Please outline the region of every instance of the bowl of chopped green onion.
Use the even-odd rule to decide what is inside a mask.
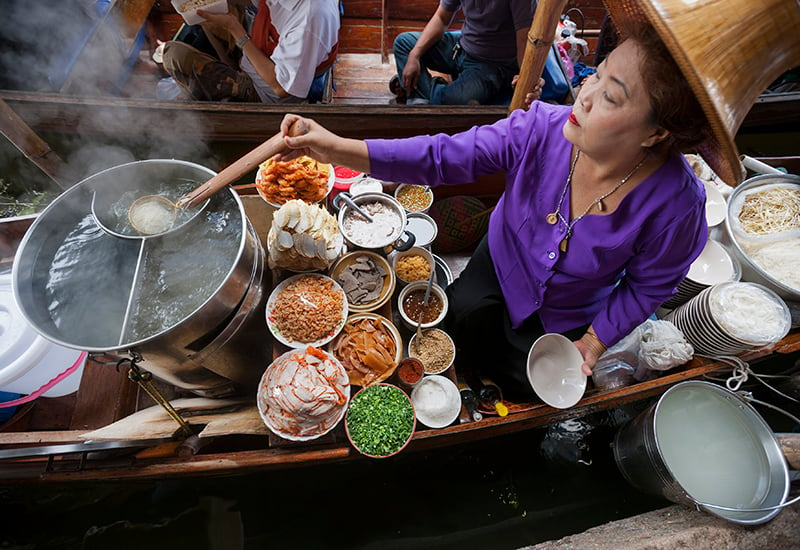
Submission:
[[[392,456],[404,449],[412,437],[416,426],[416,417],[413,404],[407,394],[396,386],[384,382],[365,387],[352,397],[345,418],[345,426],[348,439],[357,451],[370,458],[384,458]]]

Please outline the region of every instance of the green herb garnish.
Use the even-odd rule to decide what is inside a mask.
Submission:
[[[403,447],[412,434],[414,425],[414,412],[410,401],[401,390],[393,386],[384,384],[376,384],[361,391],[351,400],[346,417],[346,424],[351,441],[358,450],[364,454],[379,457],[391,455]]]

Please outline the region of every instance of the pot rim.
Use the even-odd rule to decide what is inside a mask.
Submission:
[[[20,308],[23,316],[40,335],[51,342],[71,349],[96,353],[100,353],[130,350],[158,339],[186,325],[187,321],[197,317],[199,312],[208,307],[219,296],[220,292],[232,278],[244,256],[248,238],[247,219],[241,199],[233,189],[228,188],[219,192],[228,192],[236,205],[242,221],[242,229],[239,236],[236,256],[224,276],[220,277],[219,282],[207,298],[192,311],[186,313],[180,321],[158,332],[136,340],[98,346],[66,341],[61,337],[39,326],[22,304]],[[144,159],[125,163],[106,168],[85,178],[65,191],[45,208],[37,217],[26,233],[19,245],[16,256],[17,260],[22,256],[30,242],[37,234],[40,226],[46,229],[50,214],[54,211],[64,207],[65,202],[82,193],[92,193],[92,184],[101,177],[108,177],[109,173],[136,166],[150,165],[162,163],[171,166],[181,165],[205,172],[208,177],[213,177],[217,173],[209,168],[193,162],[173,159]],[[22,295],[22,263],[16,260],[12,267],[12,289],[16,296]],[[90,206],[87,202],[85,210],[87,215],[91,215]],[[148,239],[142,239],[142,246],[147,246]]]
[[[794,184],[800,188],[800,175],[788,174],[764,174],[747,179],[735,188],[727,199],[726,212],[724,224],[727,235],[735,251],[740,257],[740,261],[743,262],[759,276],[779,290],[781,295],[800,302],[800,289],[793,288],[778,280],[764,270],[755,262],[748,255],[741,246],[735,235],[731,222],[732,210],[734,199],[744,192],[759,187],[772,184],[779,184],[783,183]]]
[[[346,214],[351,210],[350,206],[344,203],[339,210],[337,219],[340,231],[345,240],[357,247],[369,250],[373,250],[382,249],[395,243],[401,236],[406,228],[407,218],[405,210],[399,202],[393,197],[385,193],[371,192],[351,196],[352,201],[359,205],[369,202],[378,201],[390,206],[400,217],[400,223],[391,236],[387,238],[383,244],[368,246],[357,242],[351,239],[344,229],[344,219]]]

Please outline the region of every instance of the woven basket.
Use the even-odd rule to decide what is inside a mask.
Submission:
[[[432,245],[434,251],[438,253],[449,253],[465,250],[475,245],[487,231],[490,213],[493,209],[476,197],[466,196],[453,196],[434,202],[428,213],[438,225],[438,234]]]

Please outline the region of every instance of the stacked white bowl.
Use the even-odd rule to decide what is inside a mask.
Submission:
[[[735,355],[744,351],[761,348],[776,343],[786,336],[791,326],[791,318],[789,309],[780,297],[770,289],[756,283],[734,281],[716,284],[706,289],[667,315],[665,319],[675,324],[698,353],[706,356]]]
[[[709,239],[701,253],[691,265],[688,274],[678,286],[676,295],[662,305],[665,309],[673,309],[683,304],[704,290],[715,284],[740,280],[741,274],[741,268],[740,264],[733,255],[729,253],[726,247],[714,240]]]

